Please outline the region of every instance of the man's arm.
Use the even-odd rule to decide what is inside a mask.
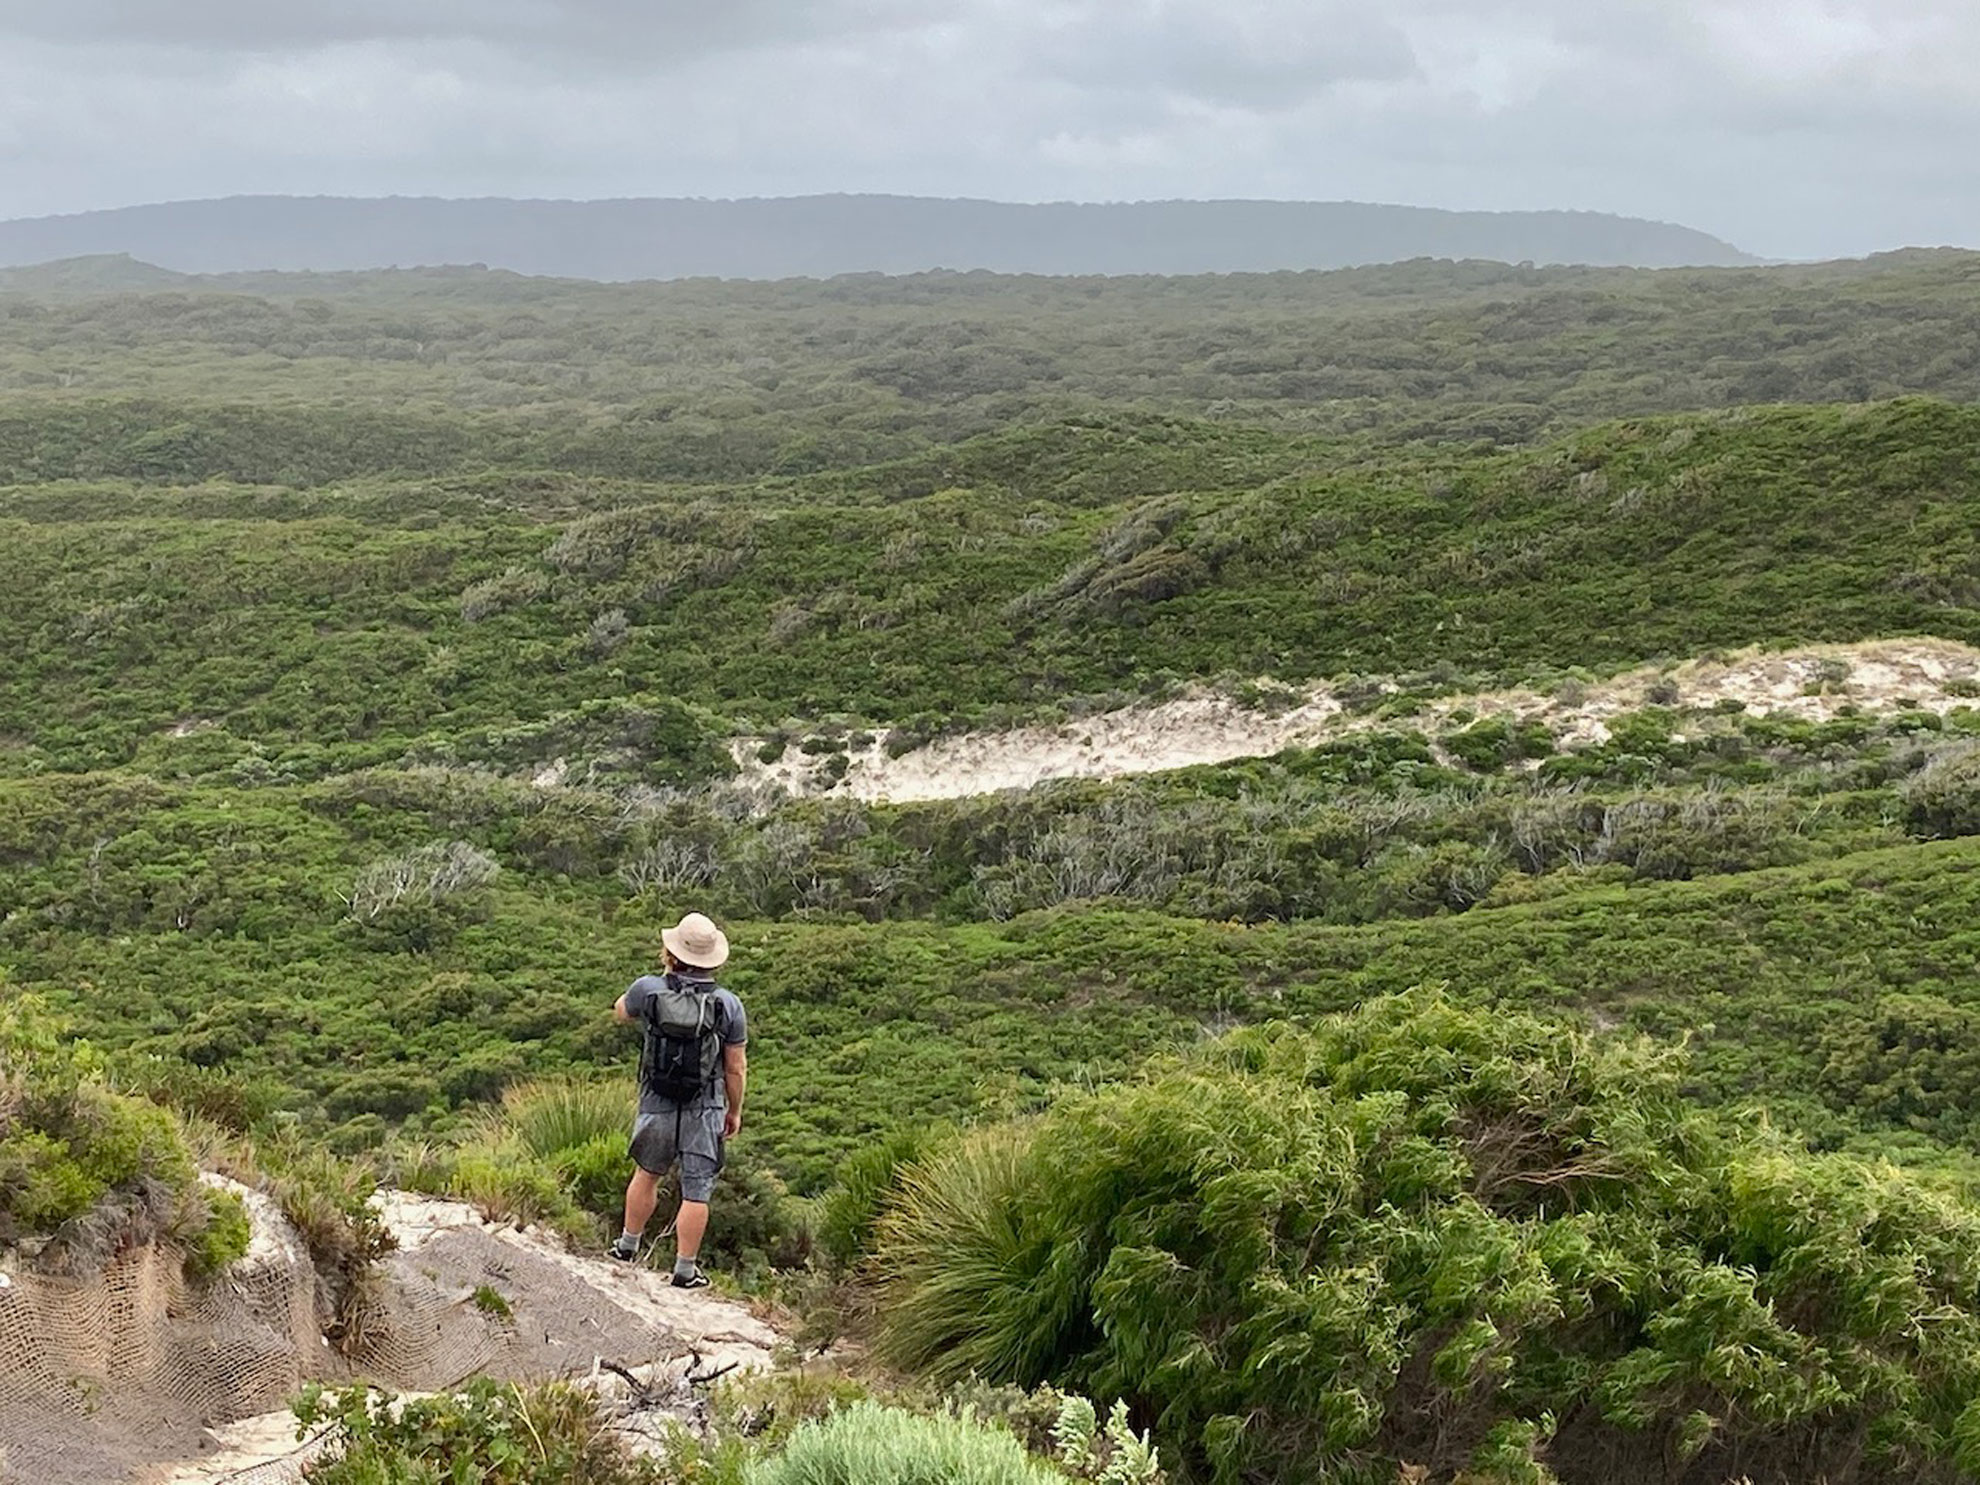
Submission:
[[[724,1075],[727,1109],[724,1126],[724,1137],[732,1137],[740,1131],[747,1078],[747,1056],[745,1043],[734,1043],[724,1047]]]
[[[630,1024],[634,1019],[627,1009],[626,1000],[626,995],[622,994],[616,1001],[613,1008],[613,1014],[616,1021],[623,1024]]]

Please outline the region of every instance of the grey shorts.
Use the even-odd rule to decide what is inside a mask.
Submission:
[[[638,1113],[628,1153],[637,1165],[650,1174],[664,1174],[678,1161],[681,1172],[681,1191],[684,1200],[707,1202],[724,1161],[723,1123],[726,1115],[720,1106]]]

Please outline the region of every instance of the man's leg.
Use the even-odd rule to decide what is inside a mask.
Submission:
[[[709,1218],[708,1202],[683,1199],[681,1203],[675,1229],[678,1259],[691,1262],[697,1259]]]
[[[671,1167],[676,1160],[675,1121],[672,1117],[642,1113],[636,1117],[628,1154],[636,1168],[626,1190],[623,1232],[611,1247],[611,1255],[627,1262],[638,1255],[641,1235],[651,1218],[658,1200],[657,1189],[661,1174]]]
[[[626,1192],[623,1231],[637,1235],[642,1233],[652,1217],[657,1201],[658,1174],[636,1166]]]
[[[676,1241],[675,1284],[685,1287],[700,1287],[708,1283],[697,1262],[709,1219],[709,1202],[720,1163],[719,1153],[713,1156],[683,1150],[681,1157],[682,1200],[675,1225]]]

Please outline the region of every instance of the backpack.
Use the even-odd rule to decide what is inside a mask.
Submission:
[[[669,972],[645,999],[642,1018],[646,1033],[641,1065],[642,1089],[677,1103],[692,1102],[715,1084],[722,1066],[722,1008],[715,998],[716,985],[711,981],[685,980]]]

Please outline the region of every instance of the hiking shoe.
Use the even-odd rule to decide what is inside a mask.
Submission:
[[[708,1275],[697,1266],[691,1273],[684,1275],[677,1272],[671,1278],[672,1287],[683,1289],[699,1289],[710,1287],[711,1281]]]
[[[622,1237],[614,1240],[607,1248],[607,1258],[622,1262],[632,1263],[639,1255],[639,1247],[637,1243],[627,1247]]]

